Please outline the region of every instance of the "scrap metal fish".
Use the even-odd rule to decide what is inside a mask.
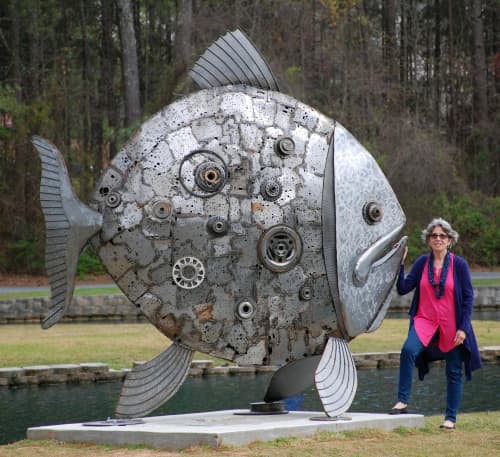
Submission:
[[[187,375],[194,351],[199,351],[244,365],[276,365],[283,367],[275,373],[264,399],[268,402],[286,398],[315,383],[327,416],[337,416],[350,408],[357,386],[356,370],[347,342],[361,333],[376,330],[385,315],[406,242],[401,233],[406,220],[396,196],[372,156],[342,125],[282,92],[270,68],[246,36],[238,30],[221,37],[206,50],[189,74],[202,89],[173,103],[146,121],[103,173],[88,208],[74,195],[62,156],[54,145],[39,137],[32,138],[42,162],[41,203],[46,222],[47,236],[46,265],[52,291],[52,306],[42,325],[45,329],[59,321],[70,305],[78,256],[88,240],[122,291],[173,344],[156,358],[132,370],[126,378],[116,412],[119,417],[143,417],[174,395]]]

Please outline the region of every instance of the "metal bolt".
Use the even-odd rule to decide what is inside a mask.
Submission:
[[[214,216],[209,219],[207,223],[207,227],[208,231],[209,231],[215,235],[221,236],[226,234],[229,230],[229,225],[228,221],[223,218],[219,216]]]
[[[115,192],[110,192],[106,198],[106,203],[108,206],[113,208],[118,206],[121,202],[121,195]]]
[[[253,303],[247,300],[243,300],[245,301],[240,302],[237,307],[237,313],[239,317],[243,319],[247,319],[251,317],[253,315],[254,311],[254,307]]]
[[[382,206],[379,203],[371,201],[364,205],[363,210],[363,216],[367,223],[371,225],[378,223],[382,220],[383,214]]]
[[[285,156],[289,155],[294,152],[295,148],[295,144],[292,138],[288,137],[282,137],[277,140],[276,145],[276,150],[278,154]]]
[[[301,300],[308,301],[312,299],[313,295],[313,291],[312,287],[308,286],[303,286],[299,291],[299,297]]]

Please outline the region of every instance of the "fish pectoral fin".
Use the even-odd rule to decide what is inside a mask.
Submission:
[[[177,391],[183,383],[188,374],[194,351],[178,344],[174,343],[163,352],[151,360],[134,368],[127,375],[123,384],[118,404],[115,412],[117,417],[127,418],[136,417],[143,417],[170,399]]]
[[[339,416],[348,410],[352,403],[357,389],[357,373],[353,357],[346,340],[333,337],[330,337],[327,343],[324,351],[315,373],[315,377],[316,387],[325,412],[330,417],[335,417]]]
[[[41,162],[41,169],[40,200],[46,227],[46,268],[51,289],[51,307],[49,312],[42,322],[42,328],[49,328],[61,319],[71,303],[78,260],[81,251],[90,237],[94,235],[100,228],[102,224],[102,218],[101,214],[89,208],[78,200],[73,191],[67,169],[61,154],[55,146],[41,137],[33,136],[32,142],[38,152]]]
[[[405,225],[400,225],[391,232],[382,237],[373,245],[368,248],[358,259],[355,266],[353,275],[354,283],[358,286],[363,286],[366,282],[371,271],[373,269],[385,264],[399,252],[400,252],[402,257],[403,248],[406,244],[406,237],[399,241],[396,248],[392,248],[388,253],[384,255],[384,251],[391,242],[403,229]]]
[[[210,46],[198,60],[188,74],[200,88],[207,88],[241,84],[248,85],[267,90],[280,91],[278,81],[269,66],[250,40],[244,33],[237,29],[221,37]]]
[[[282,367],[275,372],[270,382],[264,398],[264,402],[270,402],[279,401],[285,399],[302,392],[314,384],[314,372],[320,361],[321,356],[311,356],[305,358],[293,361]]]

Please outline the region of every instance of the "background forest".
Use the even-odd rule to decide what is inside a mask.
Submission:
[[[142,121],[175,99],[195,89],[186,72],[205,48],[222,34],[237,27],[246,32],[262,52],[282,82],[286,92],[344,124],[377,159],[396,192],[408,218],[407,233],[411,234],[410,258],[424,249],[417,236],[431,217],[444,216],[457,228],[462,238],[456,250],[473,263],[491,267],[500,265],[500,0],[2,0],[0,10],[0,272],[39,273],[43,271],[44,225],[38,199],[40,165],[29,137],[35,133],[53,141],[65,155],[74,186],[83,202],[91,193],[99,174]]]

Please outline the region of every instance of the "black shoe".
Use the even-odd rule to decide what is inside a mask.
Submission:
[[[407,406],[403,408],[393,408],[387,413],[391,415],[407,414],[408,412]]]
[[[456,429],[456,425],[454,424],[451,426],[446,425],[442,424],[444,425],[440,425],[440,429],[449,430],[454,430]]]

